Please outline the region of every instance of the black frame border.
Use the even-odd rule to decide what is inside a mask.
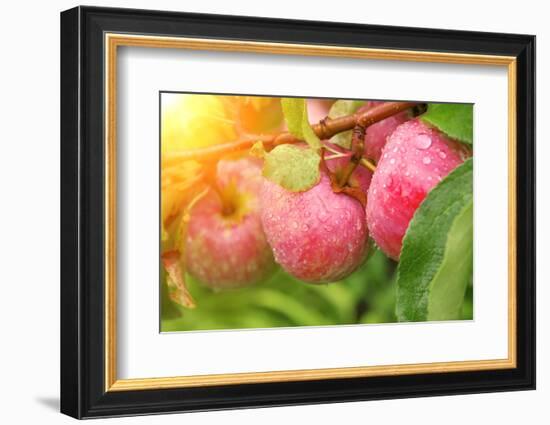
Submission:
[[[535,36],[525,35],[367,25],[125,9],[86,7],[80,6],[61,13],[61,412],[76,418],[83,418],[337,402],[535,389]],[[104,186],[104,32],[132,33],[186,37],[409,50],[513,56],[517,58],[517,354],[517,367],[513,369],[358,378],[133,391],[105,392],[104,379]]]

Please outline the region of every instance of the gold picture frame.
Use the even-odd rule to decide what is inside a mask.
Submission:
[[[105,33],[105,63],[106,83],[105,90],[107,126],[105,134],[107,173],[105,192],[106,218],[105,277],[105,327],[106,336],[105,363],[105,391],[144,390],[257,383],[381,376],[466,371],[492,370],[516,367],[516,323],[515,319],[516,303],[516,247],[516,175],[516,137],[515,128],[516,106],[516,58],[511,56],[500,56],[420,51],[343,47],[224,40],[200,39]],[[117,52],[119,47],[140,47],[240,52],[367,59],[497,66],[508,68],[508,170],[509,174],[508,189],[509,208],[508,213],[509,234],[508,293],[508,358],[504,359],[355,367],[207,375],[170,377],[166,378],[117,379],[116,370],[116,175],[116,134]]]

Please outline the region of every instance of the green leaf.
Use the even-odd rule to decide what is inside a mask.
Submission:
[[[257,141],[250,149],[249,154],[252,156],[259,158],[264,158],[266,154],[266,152],[262,141]]]
[[[311,149],[288,144],[284,144],[278,146],[265,155],[265,159],[263,169],[263,176],[290,191],[298,192],[307,190],[317,184],[320,178],[319,165],[320,161],[320,157],[316,152]]]
[[[462,311],[462,306],[467,285],[472,276],[473,254],[473,203],[471,200],[456,218],[448,234],[447,243],[447,248],[444,259],[434,280],[437,284],[432,286],[428,304],[428,320],[450,320],[460,318]]]
[[[361,107],[367,102],[360,100],[337,100],[332,106],[329,112],[328,116],[332,119],[353,114]],[[330,139],[331,142],[340,146],[347,149],[351,148],[352,131],[350,130],[338,134],[334,136]]]
[[[472,249],[473,245],[473,189],[472,178],[473,162],[471,158],[452,172],[431,191],[415,213],[404,238],[398,270],[396,312],[399,321],[449,320],[461,318],[462,306],[467,286],[472,277],[473,263]]]
[[[430,103],[426,112],[420,117],[423,121],[436,127],[450,137],[466,144],[473,145],[473,104],[448,104]]]
[[[302,98],[282,98],[281,102],[284,115],[290,133],[301,140],[305,140],[312,149],[317,150],[321,149],[321,144],[320,140],[314,132],[310,125],[308,117],[306,100]]]

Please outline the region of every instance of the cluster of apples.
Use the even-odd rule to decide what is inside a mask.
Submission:
[[[415,212],[432,188],[470,155],[468,150],[435,128],[428,126],[419,118],[403,112],[372,125],[366,130],[364,144],[366,157],[376,162],[376,171],[372,173],[364,167],[356,168],[347,183],[366,193],[367,203],[366,208],[354,197],[333,191],[328,173],[338,174],[349,162],[351,154],[327,160],[319,181],[313,188],[303,192],[292,192],[263,177],[261,160],[249,156],[238,159],[223,159],[218,162],[215,177],[218,190],[210,192],[192,208],[186,239],[186,265],[189,273],[211,288],[225,289],[252,285],[268,277],[278,265],[290,274],[303,281],[313,283],[323,283],[341,280],[357,269],[367,258],[370,237],[386,255],[395,260],[399,260],[404,235]],[[378,102],[369,102],[364,108],[375,106]]]

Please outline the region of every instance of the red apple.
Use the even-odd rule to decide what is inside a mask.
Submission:
[[[472,153],[463,145],[450,139],[437,129],[430,127],[417,118],[400,125],[388,139],[370,185],[366,210],[368,227],[372,237],[381,250],[395,260],[399,259],[404,235],[415,212],[431,189]]]
[[[304,192],[291,192],[265,178],[261,195],[261,217],[264,230],[277,262],[290,274],[304,281],[312,283],[325,283],[341,280],[357,269],[366,257],[368,246],[368,232],[365,219],[365,211],[360,202],[346,194],[336,193],[332,190],[329,176],[322,170],[320,181],[312,188]],[[358,169],[358,185],[364,184],[368,186],[370,175],[367,170]],[[341,165],[328,161],[327,167],[333,170]],[[360,173],[368,173],[367,178]]]
[[[188,272],[206,286],[218,289],[238,288],[255,284],[265,279],[274,271],[275,265],[271,249],[268,244],[261,225],[260,214],[259,194],[262,183],[260,162],[247,157],[237,160],[220,160],[217,166],[217,184],[220,192],[211,191],[192,208],[187,230],[186,245],[186,267]]]

